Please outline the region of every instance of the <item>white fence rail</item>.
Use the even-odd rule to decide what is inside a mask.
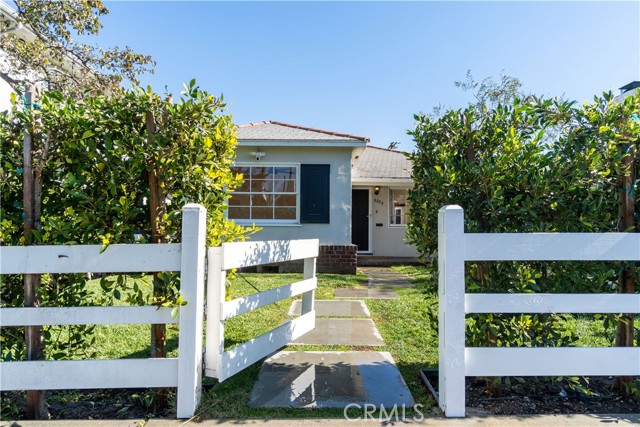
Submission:
[[[205,367],[205,375],[223,381],[311,330],[315,327],[314,293],[317,286],[316,269],[316,259],[318,255],[319,242],[316,238],[306,240],[225,243],[220,247],[208,248],[207,307],[207,317]],[[227,319],[302,293],[302,315],[291,320],[268,332],[224,352],[224,323]],[[304,260],[304,277],[301,281],[229,301],[225,301],[226,270],[231,269],[298,260]]]
[[[29,390],[64,389],[166,387],[177,387],[177,417],[182,418],[193,416],[200,399],[202,370],[202,325],[203,321],[206,225],[206,210],[200,205],[190,204],[183,207],[182,244],[163,244],[111,245],[100,254],[100,245],[61,246],[0,247],[0,274],[55,273],[181,271],[181,294],[187,305],[180,307],[179,320],[171,318],[171,309],[152,307],[108,307],[0,308],[0,327],[47,325],[91,324],[132,324],[179,323],[179,358],[157,359],[83,360],[63,361],[24,361],[0,363],[0,390]]]
[[[439,279],[439,405],[448,417],[465,417],[465,376],[544,376],[577,375],[640,375],[640,348],[465,348],[465,313],[640,313],[640,294],[465,294],[465,261],[514,261],[537,260],[572,261],[582,260],[591,261],[640,261],[640,233],[579,233],[473,234],[464,232],[464,212],[460,206],[445,206],[439,210],[439,238],[438,257]]]

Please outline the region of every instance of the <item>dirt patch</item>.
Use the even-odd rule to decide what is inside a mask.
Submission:
[[[580,392],[569,388],[566,382],[555,382],[541,378],[524,378],[523,384],[513,380],[511,387],[505,387],[501,395],[492,397],[487,394],[486,380],[478,378],[466,378],[466,406],[468,415],[518,415],[541,414],[586,414],[590,413],[609,414],[640,413],[640,397],[615,393],[612,386],[613,381],[612,377],[591,377],[588,384],[582,382],[582,385],[588,387],[589,393]],[[171,409],[159,414],[153,414],[153,390],[145,389],[114,389],[112,390],[71,390],[47,392],[47,402],[52,419],[124,419],[175,418],[175,411]],[[1,397],[3,419],[15,420],[24,419],[24,394],[16,392],[2,392]],[[640,378],[636,378],[636,387],[640,388]]]
[[[175,417],[175,412],[170,409],[163,413],[153,414],[153,390],[147,389],[101,389],[99,390],[78,390],[48,391],[46,397],[47,404],[51,419],[144,419],[160,417]],[[2,420],[16,420],[23,419],[25,414],[25,398],[24,393],[16,392],[1,392]]]
[[[487,392],[486,380],[478,378],[467,378],[466,404],[468,414],[481,415],[571,414],[606,413],[626,414],[640,412],[640,400],[639,396],[619,394],[613,391],[613,377],[590,377],[587,384],[583,379],[580,383],[587,391],[580,391],[569,388],[566,381],[552,381],[541,378],[524,378],[522,383],[512,383],[511,387],[506,387],[500,396],[489,396]],[[636,378],[636,389],[640,388],[640,379]]]

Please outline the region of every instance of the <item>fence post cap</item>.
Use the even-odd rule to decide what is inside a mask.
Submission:
[[[189,211],[194,210],[199,211],[197,210],[202,210],[206,211],[206,207],[205,209],[204,206],[201,205],[196,203],[189,203],[185,205],[184,205],[182,209],[184,211]]]
[[[455,211],[462,211],[463,209],[461,206],[457,205],[446,205],[440,208],[441,213],[442,212]]]

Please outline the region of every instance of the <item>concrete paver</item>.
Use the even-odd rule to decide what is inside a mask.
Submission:
[[[291,343],[292,344],[325,345],[375,346],[380,346],[384,345],[384,341],[378,331],[372,319],[326,318],[316,318],[316,328]]]
[[[412,287],[411,276],[405,275],[397,272],[387,267],[358,267],[367,277],[368,281],[367,285],[382,288],[399,288]]]
[[[352,405],[372,405],[390,407],[394,405],[409,407],[413,407],[414,401],[389,352],[292,352],[288,351],[278,353],[265,361],[260,371],[259,377],[252,391],[249,406],[260,407],[342,408]]]
[[[344,301],[334,300],[317,300],[314,302],[315,306],[316,316],[323,317],[368,317],[371,315],[363,300],[348,300]],[[301,311],[301,300],[294,300],[290,309],[289,315],[294,316],[300,315]]]

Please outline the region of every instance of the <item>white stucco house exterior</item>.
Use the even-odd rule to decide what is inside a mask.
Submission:
[[[365,148],[354,150],[352,161],[352,241],[357,244],[360,252],[376,257],[412,258],[418,256],[417,248],[406,241],[406,228],[410,204],[408,200],[409,189],[413,187],[413,180],[411,176],[411,162],[402,152],[369,145]]]
[[[406,199],[407,191],[412,185],[410,163],[401,152],[368,146],[369,138],[273,121],[265,121],[237,126],[238,144],[235,171],[243,174],[245,184],[233,194],[229,202],[228,217],[240,224],[254,224],[262,228],[253,238],[261,240],[319,238],[321,246],[318,271],[355,272],[357,257],[401,257],[414,258],[418,256],[416,249],[405,241],[406,217],[409,207]]]

